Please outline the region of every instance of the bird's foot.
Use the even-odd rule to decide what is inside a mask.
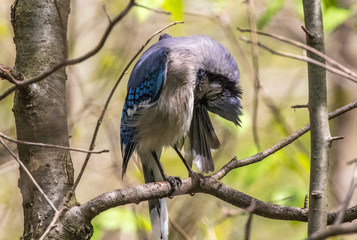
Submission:
[[[165,176],[164,179],[164,181],[166,181],[170,183],[171,187],[170,199],[171,198],[172,198],[173,193],[182,185],[182,181],[179,177],[169,176]]]

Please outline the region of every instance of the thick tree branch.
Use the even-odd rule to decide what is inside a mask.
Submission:
[[[104,193],[92,199],[80,206],[73,207],[64,214],[63,221],[58,222],[55,229],[67,232],[67,234],[77,228],[86,225],[96,216],[102,212],[114,207],[120,206],[132,203],[138,204],[149,199],[169,197],[171,193],[171,188],[169,182],[158,182],[154,183],[150,183],[133,187],[129,187],[111,192]],[[233,205],[246,210],[254,214],[268,218],[280,220],[287,220],[307,222],[308,218],[308,210],[304,208],[281,206],[274,204],[261,201],[232,188],[226,185],[213,177],[205,177],[205,180],[198,183],[194,182],[191,178],[183,179],[181,187],[175,192],[175,196],[192,193],[204,193],[209,194]],[[354,207],[347,209],[344,221],[350,221],[357,218],[356,205]],[[335,212],[328,213],[328,223],[332,224],[338,214]]]

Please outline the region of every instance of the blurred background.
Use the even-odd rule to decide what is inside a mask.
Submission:
[[[212,114],[213,124],[221,141],[221,148],[213,153],[216,169],[220,168],[233,157],[246,158],[270,147],[309,122],[307,109],[291,109],[292,105],[307,104],[307,72],[306,63],[273,55],[259,48],[259,72],[261,88],[259,92],[256,126],[259,144],[255,142],[252,134],[255,90],[251,46],[240,40],[241,35],[250,38],[249,34],[237,32],[237,27],[249,28],[249,17],[256,19],[257,29],[281,35],[305,43],[305,35],[301,28],[303,22],[302,1],[266,0],[255,0],[250,16],[245,2],[233,0],[154,0],[150,1],[136,0],[145,6],[170,11],[172,15],[163,14],[136,7],[115,27],[102,50],[87,61],[67,68],[68,114],[72,147],[88,148],[96,123],[108,94],[125,66],[152,33],[173,21],[184,20],[184,24],[176,25],[165,31],[173,36],[184,36],[196,34],[206,35],[220,42],[231,52],[240,67],[244,114],[240,128]],[[306,134],[297,141],[261,162],[232,171],[222,181],[236,189],[261,200],[287,206],[303,207],[305,197],[309,188],[309,134]],[[168,199],[170,219],[170,239],[243,239],[249,214],[244,211],[204,193],[193,196],[181,196]],[[110,153],[93,155],[76,193],[78,201],[82,203],[104,192],[128,186],[133,186],[144,182],[140,167],[134,156],[130,163],[125,178],[121,179],[121,158],[119,133],[121,112],[126,92],[126,85],[132,65],[116,92],[104,119],[97,141],[96,150],[109,149]],[[113,17],[120,13],[129,1],[99,0],[72,0],[68,34],[69,58],[78,57],[92,49],[100,39],[108,23],[106,13]],[[357,4],[352,0],[323,0],[326,50],[328,55],[356,72],[357,46],[356,22]],[[345,164],[356,157],[357,131],[357,111],[352,111],[330,122],[332,136],[344,136],[344,139],[333,143],[330,156],[330,210],[337,210],[344,198],[351,180],[353,167]],[[143,239],[150,237],[150,220],[146,202],[114,208],[101,214],[92,221],[95,231],[92,240]],[[19,175],[18,164],[0,147],[0,239],[18,239],[22,236],[23,220],[21,195],[17,185]],[[307,223],[273,220],[253,215],[250,239],[304,239],[307,235]],[[15,47],[12,40],[13,34],[10,22],[10,8],[13,0],[0,0],[0,63],[13,67],[15,60]],[[333,110],[356,99],[357,85],[338,76],[328,73],[328,98],[329,110]],[[13,95],[0,102],[0,131],[15,138],[16,134],[12,106]],[[168,175],[187,177],[187,171],[172,149],[166,149],[163,154],[161,160]],[[261,42],[278,51],[306,55],[302,50],[265,37],[258,37]],[[73,152],[72,157],[77,175],[85,155]],[[5,81],[0,81],[0,93],[11,85]],[[159,40],[157,35],[149,45]],[[16,144],[9,144],[16,152]],[[356,239],[352,236],[342,239]]]

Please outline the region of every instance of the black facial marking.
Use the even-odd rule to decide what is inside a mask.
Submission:
[[[206,75],[210,83],[216,83],[220,84],[225,91],[229,91],[231,95],[235,96],[240,94],[241,91],[236,82],[234,81],[229,80],[228,78],[220,74],[210,73],[212,72],[206,72]]]

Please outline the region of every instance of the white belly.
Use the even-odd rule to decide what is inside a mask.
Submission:
[[[136,147],[138,151],[143,151],[147,150],[150,151],[159,150],[163,147],[173,145],[183,138],[189,130],[192,118],[194,98],[193,97],[193,92],[191,89],[187,91],[180,91],[176,90],[174,94],[170,95],[166,98],[162,96],[156,103],[140,111],[137,124],[135,124],[137,128],[136,140],[137,144]]]

